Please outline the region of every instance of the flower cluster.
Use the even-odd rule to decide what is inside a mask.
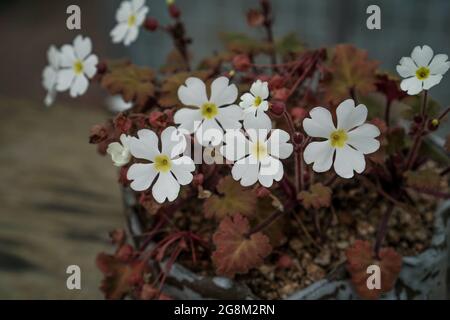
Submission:
[[[118,167],[119,182],[123,187],[143,232],[136,237],[140,249],[126,245],[123,233],[112,235],[118,249],[114,256],[100,255],[98,263],[106,278],[103,288],[107,297],[121,298],[128,295],[151,299],[166,298],[161,292],[169,269],[182,254],[191,253],[194,265],[200,259],[211,261],[218,275],[231,277],[262,265],[274,248],[278,260],[274,273],[294,265],[293,259],[314,261],[313,267],[302,266],[310,278],[322,266],[323,275],[334,267],[327,259],[301,259],[287,256],[301,250],[312,256],[323,243],[334,259],[347,255],[347,267],[358,295],[372,298],[393,289],[403,259],[394,249],[382,248],[394,210],[416,211],[412,203],[427,212],[431,197],[449,198],[445,177],[450,171],[429,152],[427,137],[438,128],[450,112],[450,107],[439,113],[438,103],[429,96],[429,90],[441,82],[450,65],[447,54],[437,54],[427,45],[414,47],[410,57],[403,57],[396,69],[402,79],[379,69],[379,63],[369,58],[368,53],[351,45],[337,45],[330,48],[308,49],[292,34],[275,40],[271,28],[274,20],[270,0],[259,0],[260,7],[249,11],[247,18],[250,27],[265,29],[265,39],[255,39],[244,34],[226,33],[222,35],[225,50],[201,61],[197,69],[192,66],[189,38],[178,7],[173,0],[166,2],[171,21],[162,27],[156,18],[147,17],[149,10],[144,0],[129,0],[121,3],[116,13],[117,24],[110,33],[112,42],[128,46],[135,42],[142,29],[152,32],[163,31],[172,38],[174,48],[159,71],[136,65],[126,60],[98,62],[89,39],[78,35],[71,45],[51,46],[47,52],[49,64],[43,71],[43,85],[47,92],[45,103],[50,106],[59,91],[68,91],[74,97],[85,94],[90,81],[97,82],[111,95],[107,101],[115,117],[91,129],[90,142],[97,145],[100,153],[109,155],[114,166]],[[364,288],[367,266],[377,262],[388,277],[381,291],[369,292]],[[352,228],[337,222],[339,228],[345,228],[345,238],[330,230],[343,213],[350,214]],[[291,247],[291,235],[302,237],[306,234],[315,249]],[[145,259],[165,262],[167,267],[144,279],[150,264]],[[367,238],[370,228],[376,231],[375,243],[352,241],[361,235]],[[369,208],[366,201],[355,200],[355,194],[372,198],[375,203]],[[131,272],[123,272],[114,265],[118,261]],[[365,213],[376,207],[381,216]],[[348,242],[350,247],[342,249],[336,242]],[[353,216],[353,212],[364,212],[364,218]],[[150,254],[143,254],[151,242]],[[423,248],[423,242],[411,246]],[[450,149],[450,136],[445,145]]]
[[[83,95],[87,91],[89,84],[89,80],[92,79],[97,72],[98,57],[92,53],[92,43],[90,38],[79,35],[74,40],[72,45],[68,44],[62,46],[60,50],[52,45],[48,51],[48,57],[49,65],[43,70],[43,86],[48,92],[44,102],[48,107],[53,103],[56,96],[56,92],[61,92],[69,90],[71,97],[75,97]]]

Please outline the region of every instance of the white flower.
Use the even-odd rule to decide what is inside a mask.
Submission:
[[[109,144],[106,152],[110,155],[115,166],[120,167],[125,165],[128,164],[131,159],[131,154],[129,148],[129,142],[131,138],[131,137],[124,134],[123,133],[120,137],[120,139],[121,143],[117,142],[114,142]]]
[[[263,82],[260,80],[255,81],[250,88],[250,92],[243,95],[241,97],[240,107],[244,110],[243,123],[245,128],[251,128],[258,129],[258,128],[270,130],[272,127],[271,121],[268,115],[265,112],[269,109],[269,104],[266,100],[269,95],[268,82]]]
[[[400,60],[400,64],[396,68],[398,73],[404,78],[407,78],[401,81],[401,89],[411,95],[415,95],[419,93],[423,90],[427,90],[436,85],[440,82],[443,76],[448,70],[450,67],[450,63],[446,54],[439,54],[433,57],[433,51],[429,46],[425,45],[421,48],[420,46],[416,46],[412,52],[410,57],[404,57]]]
[[[119,113],[128,110],[133,107],[133,103],[131,102],[126,102],[121,95],[117,95],[113,96],[109,96],[106,100],[107,109],[114,113]]]
[[[333,163],[333,157],[335,153],[334,168],[337,174],[344,178],[353,178],[354,172],[361,173],[365,170],[365,160],[364,155],[372,153],[379,149],[380,143],[374,138],[380,135],[379,129],[374,125],[365,123],[368,112],[366,106],[361,104],[355,107],[354,100],[348,99],[341,103],[336,110],[337,118],[337,128],[335,127],[330,111],[322,107],[316,107],[310,111],[311,118],[306,118],[303,122],[304,131],[311,137],[323,138],[327,141],[313,142],[308,145],[304,151],[304,160],[308,165],[314,162],[313,169],[316,172],[324,172],[329,170]]]
[[[176,124],[180,124],[179,128],[185,130],[190,133],[194,133],[199,143],[207,147],[210,143],[214,146],[219,145],[222,141],[224,129],[241,129],[242,110],[239,106],[232,104],[236,101],[238,94],[238,88],[233,84],[229,85],[229,79],[225,77],[220,77],[214,80],[211,85],[211,95],[208,100],[205,83],[197,78],[191,77],[186,80],[185,85],[181,86],[178,91],[179,100],[185,105],[194,108],[184,108],[176,112],[174,116],[174,120]]]
[[[274,180],[279,182],[284,175],[283,165],[279,159],[285,159],[289,157],[293,150],[292,144],[288,143],[290,137],[288,133],[282,130],[277,129],[272,131],[270,137],[267,139],[268,130],[264,129],[246,129],[247,137],[239,130],[227,130],[224,139],[225,145],[220,147],[220,151],[225,158],[231,161],[236,161],[233,166],[232,171],[232,175],[234,179],[240,182],[242,186],[249,186],[259,181],[261,185],[268,187],[272,186]]]
[[[91,54],[92,48],[92,43],[89,37],[84,38],[80,35],[75,38],[73,45],[64,45],[61,49],[61,53],[60,58],[61,68],[58,73],[57,90],[60,91],[64,91],[70,89],[70,94],[73,98],[84,94],[88,87],[89,83],[88,79],[90,79],[95,75],[97,71],[96,67],[98,63],[97,55]]]
[[[158,145],[158,137],[153,131],[146,129],[138,131],[138,138],[134,137],[130,139],[129,144],[131,154],[136,158],[150,161],[150,163],[144,163],[134,164],[128,169],[127,178],[132,181],[131,188],[136,191],[143,191],[149,189],[155,179],[157,181],[153,184],[152,191],[153,196],[157,202],[162,203],[167,199],[170,201],[176,200],[180,190],[180,185],[188,185],[192,180],[194,176],[190,173],[196,169],[193,161],[190,157],[182,155],[186,148],[186,138],[174,127],[168,127],[161,133],[161,141],[162,147],[160,152]]]
[[[60,66],[60,53],[55,46],[51,46],[47,52],[47,56],[49,64],[43,71],[42,78],[42,82],[43,86],[47,91],[46,97],[44,101],[47,107],[48,106],[52,105],[56,97],[57,92],[56,89],[57,81],[57,77]]]
[[[143,4],[145,4],[145,0],[133,0],[129,1],[123,1],[116,14],[116,19],[118,23],[116,27],[112,30],[110,34],[114,43],[118,43],[123,42],[127,46],[128,46],[137,39],[139,32],[139,28],[143,23],[149,10],[149,8]]]

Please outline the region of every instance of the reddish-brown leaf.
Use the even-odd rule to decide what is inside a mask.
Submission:
[[[368,59],[368,53],[351,45],[336,45],[329,68],[331,73],[329,78],[325,81],[326,96],[326,100],[334,104],[337,104],[348,98],[352,89],[356,94],[365,95],[376,90],[375,81],[376,83],[376,72],[379,62]]]
[[[380,260],[375,258],[372,245],[366,241],[357,240],[352,246],[348,248],[346,252],[347,260],[347,269],[351,275],[351,281],[355,290],[360,297],[364,299],[378,299],[382,293],[386,293],[392,290],[394,286],[402,267],[402,257],[393,248],[384,248],[380,250],[379,256]],[[381,275],[381,289],[369,289],[367,285],[367,279],[371,275],[367,273],[367,268],[371,265],[377,265],[380,267]]]
[[[96,262],[97,266],[104,275],[100,289],[104,294],[106,299],[122,299],[128,295],[135,286],[140,285],[143,281],[143,274],[148,271],[148,264],[144,261],[135,258],[135,255],[129,251],[129,246],[125,245],[118,249],[117,255],[109,255],[101,252],[97,257]]]
[[[124,100],[128,102],[132,101],[141,106],[145,105],[149,98],[153,96],[155,90],[153,82],[154,77],[154,73],[151,69],[144,67],[139,67],[135,65],[127,65],[115,68],[105,75],[102,79],[101,85],[112,94],[121,94]]]
[[[217,274],[232,277],[237,273],[246,273],[252,268],[257,267],[263,263],[263,259],[269,255],[272,249],[269,243],[269,238],[260,232],[253,234],[249,237],[245,236],[249,231],[249,223],[247,219],[238,213],[233,218],[227,217],[222,221],[216,233],[214,234],[213,239],[216,249],[212,256],[213,261],[216,266]]]
[[[218,195],[213,195],[204,202],[203,210],[206,217],[210,218],[214,217],[220,220],[227,216],[230,216],[239,213],[249,217],[254,214],[256,207],[256,195],[252,190],[244,188],[229,176],[224,178],[218,183],[217,188]]]
[[[318,209],[324,207],[329,207],[331,203],[331,199],[332,191],[329,187],[327,187],[320,183],[316,183],[310,187],[310,191],[303,191],[298,194],[298,199],[302,201],[303,206],[307,209],[312,208]]]

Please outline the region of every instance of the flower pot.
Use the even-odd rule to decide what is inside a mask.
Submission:
[[[435,228],[430,247],[419,255],[403,258],[403,266],[395,287],[392,291],[382,296],[382,299],[393,299],[397,300],[410,299],[446,299],[447,291],[447,270],[449,263],[448,246],[449,248],[448,230],[450,226],[447,221],[450,216],[450,200],[442,203],[436,211]],[[179,264],[174,264],[167,279],[164,292],[175,299],[258,299],[257,295],[250,290],[246,285],[224,277],[210,277],[197,275]],[[352,288],[344,266],[337,271],[303,289],[293,293],[287,299],[291,300],[310,299],[355,299],[359,298]],[[132,191],[124,188],[124,200],[130,233],[135,236],[141,234],[139,219],[134,209],[136,205],[135,197]]]

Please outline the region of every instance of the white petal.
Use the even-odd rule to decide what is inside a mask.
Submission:
[[[233,84],[229,85],[229,79],[226,77],[220,77],[215,79],[211,85],[211,96],[210,101],[218,106],[218,107],[226,105],[233,104],[236,100],[238,95],[238,91],[237,87]]]
[[[42,83],[44,88],[48,91],[54,88],[57,82],[58,73],[53,67],[49,66],[48,66],[43,70],[42,77]]]
[[[58,69],[60,64],[60,53],[56,47],[55,46],[51,46],[48,50],[47,52],[47,56],[50,66],[54,68],[54,69]]]
[[[292,154],[293,150],[293,146],[290,142],[289,144],[290,136],[285,130],[276,129],[271,132],[270,138],[267,141],[268,153],[271,155],[276,157],[280,159],[286,159]]]
[[[77,60],[73,46],[69,45],[65,45],[61,48],[60,63],[61,67],[70,68],[72,68],[76,60]]]
[[[85,74],[81,74],[76,76],[74,81],[71,87],[70,92],[71,97],[75,97],[83,95],[87,90],[88,88],[89,82],[85,76],[83,75]]]
[[[419,67],[424,66],[428,66],[428,65],[431,60],[433,56],[433,51],[429,46],[425,45],[421,48],[420,46],[416,46],[413,50],[411,56],[414,61]]]
[[[170,172],[164,173],[160,172],[159,176],[158,176],[157,180],[152,189],[152,194],[157,202],[162,203],[166,200],[166,198],[170,201],[174,201],[178,196],[180,189],[180,185],[173,176]]]
[[[415,77],[410,77],[412,78],[405,79],[401,82],[400,86],[403,91],[408,91],[406,92],[410,95],[415,95],[421,92],[422,90],[422,88],[423,82]]]
[[[236,105],[230,105],[232,106],[223,107],[219,108],[219,112],[216,117],[217,120],[220,124],[224,130],[231,129],[240,129],[242,126],[240,122],[238,121],[242,120],[243,116],[243,112],[241,108]]]
[[[329,138],[331,133],[336,130],[332,118],[331,113],[326,109],[322,107],[314,107],[310,112],[310,118],[305,118],[303,122],[303,127],[305,131],[308,135],[312,137],[316,137]]]
[[[51,90],[49,90],[44,100],[45,105],[48,107],[49,107],[54,103],[57,93],[55,89]]]
[[[184,135],[175,127],[172,126],[167,128],[161,133],[162,153],[163,154],[167,155],[172,159],[181,154],[185,151],[186,147],[186,139]]]
[[[181,86],[178,90],[178,97],[181,102],[182,103],[187,106],[194,106],[201,107],[204,103],[208,102],[206,94],[206,88],[204,82],[198,78],[190,77],[185,81],[185,85]]]
[[[220,147],[220,153],[227,159],[231,161],[235,161],[241,159],[249,153],[249,142],[242,132],[239,130],[227,130],[224,136],[224,141],[225,145]]]
[[[340,104],[336,110],[337,118],[337,128],[342,129],[346,131],[361,125],[366,121],[368,112],[366,106],[361,104],[355,107],[355,103],[352,99],[348,99]]]
[[[83,60],[91,53],[92,49],[92,43],[90,38],[88,37],[84,38],[80,35],[75,38],[74,43],[74,48],[76,56],[79,60]]]
[[[96,55],[90,55],[84,62],[84,73],[88,76],[86,77],[91,78],[97,73],[97,69],[98,59]]]
[[[269,105],[268,101],[262,101],[260,105],[257,108],[258,112],[265,112],[269,109]]]
[[[360,152],[354,149],[347,145],[344,146],[344,147],[336,149],[336,158],[334,164],[334,168],[337,174],[342,177],[348,179],[354,176],[354,170],[358,173],[362,173],[365,168],[365,162],[364,155]]]
[[[258,178],[259,181],[263,186],[268,188],[272,186],[274,180],[279,181],[282,179],[284,172],[283,166],[280,160],[279,160],[269,156],[261,160],[261,165]]]
[[[140,9],[136,16],[136,26],[140,27],[143,23],[145,20],[147,14],[149,10],[147,7],[142,7],[144,8]]]
[[[436,85],[439,84],[443,77],[441,74],[436,74],[438,75],[430,75],[427,79],[423,81],[423,89],[426,90],[427,90]]]
[[[186,156],[184,156],[177,159],[173,160],[172,161],[172,166],[171,170],[180,185],[186,185],[192,182],[193,176],[191,172],[195,170],[195,165],[193,161],[190,157]]]
[[[145,0],[132,0],[131,2],[132,8],[134,12],[138,12],[140,8],[141,9],[144,6]]]
[[[263,82],[260,80],[258,80],[252,84],[250,91],[255,97],[259,97],[263,99],[263,100],[267,99],[269,95],[268,82]]]
[[[314,162],[313,169],[316,172],[326,172],[331,168],[333,161],[334,148],[331,145],[329,141],[324,141],[320,142],[313,142],[309,144],[304,151],[304,160],[306,164],[310,164]]]
[[[110,33],[110,35],[112,38],[113,43],[119,43],[123,41],[127,33],[128,29],[129,29],[127,24],[125,23],[119,23]]]
[[[127,170],[127,179],[131,181],[130,187],[136,191],[142,191],[146,190],[150,187],[158,172],[154,168],[154,164],[134,164]]]
[[[380,136],[380,130],[374,125],[367,123],[347,133],[348,138],[347,143],[356,149],[364,154],[369,154],[374,152],[378,150],[380,146],[380,142],[374,138]]]
[[[182,108],[175,113],[174,117],[174,121],[175,123],[180,125],[179,128],[185,130],[189,133],[192,133],[197,130],[197,129],[200,125],[202,121],[202,117],[201,113],[199,109],[194,109]]]
[[[217,121],[213,119],[205,119],[196,132],[195,136],[198,142],[204,146],[208,146],[210,143],[214,146],[218,146],[222,142],[223,138],[223,132],[222,128],[218,125]]]
[[[131,14],[133,13],[131,3],[128,1],[123,1],[120,6],[116,14],[116,20],[119,22],[127,22]]]
[[[128,46],[136,40],[138,36],[139,31],[138,27],[134,26],[135,27],[130,27],[126,36],[125,35],[124,44],[126,46]]]
[[[252,107],[254,103],[255,97],[250,93],[246,93],[240,97],[241,102],[240,100],[239,106],[244,109],[246,109]],[[255,109],[256,111],[256,108]]]
[[[400,61],[400,65],[397,65],[396,69],[400,76],[404,78],[415,76],[416,72],[418,68],[417,66],[412,59],[413,58],[407,57],[403,57]]]
[[[56,87],[58,91],[63,91],[68,90],[71,86],[76,76],[73,70],[74,69],[63,69],[58,72],[57,81],[57,87]]]
[[[158,138],[154,132],[150,130],[146,129],[142,129],[137,132],[138,138],[133,137],[129,141],[129,146],[131,154],[136,158],[150,160],[148,161],[153,161],[156,156],[160,154],[158,147]]]
[[[237,161],[234,165],[232,169],[232,176],[235,180],[240,182],[242,186],[250,186],[256,183],[258,180],[259,162],[251,155],[247,157]]]
[[[450,61],[446,61],[448,60],[448,56],[445,54],[439,54],[434,57],[429,66],[429,67],[431,74],[439,74],[443,75],[444,74],[449,70],[450,66]]]
[[[266,113],[262,112],[258,112],[254,114],[248,113],[247,112],[244,116],[244,120],[243,124],[245,129],[264,129],[268,131],[272,129],[272,123],[270,118]]]

